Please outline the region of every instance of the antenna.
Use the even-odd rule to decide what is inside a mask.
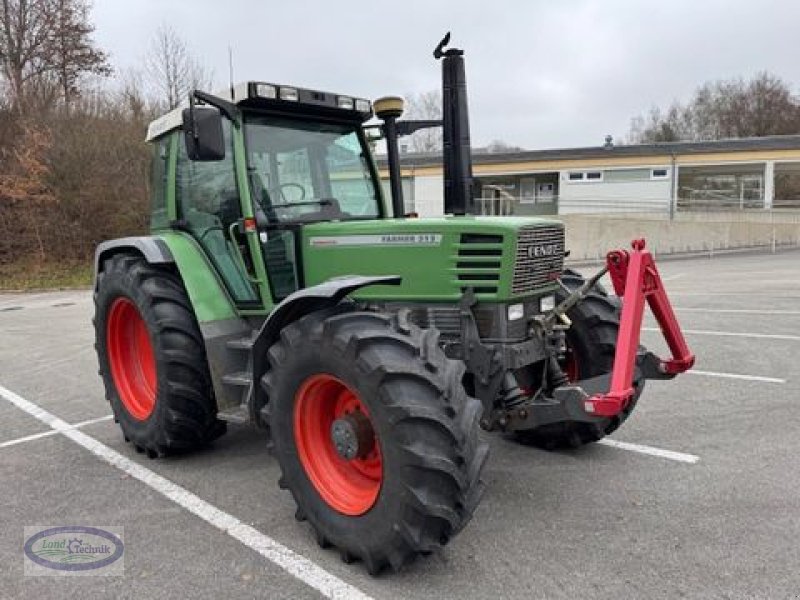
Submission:
[[[229,44],[228,48],[229,60],[229,75],[230,93],[231,101],[235,101],[234,88],[234,81],[233,58],[233,53],[232,48]]]

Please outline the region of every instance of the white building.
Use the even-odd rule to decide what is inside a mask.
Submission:
[[[493,214],[554,214],[620,212],[667,212],[689,210],[751,210],[800,206],[800,135],[713,141],[623,145],[501,153],[474,153],[475,198],[483,212]],[[405,154],[401,156],[404,196],[407,207],[423,216],[442,214],[442,169],[440,156]],[[382,177],[388,177],[384,161],[380,161]]]

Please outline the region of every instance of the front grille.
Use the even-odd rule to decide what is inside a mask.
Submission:
[[[458,255],[458,260],[456,264],[456,279],[462,290],[471,287],[476,294],[497,294],[502,258],[502,250],[503,236],[498,234],[465,233],[460,236]]]
[[[563,226],[555,226],[524,227],[519,231],[511,291],[514,295],[527,293],[550,284],[559,277],[563,269],[565,238]]]

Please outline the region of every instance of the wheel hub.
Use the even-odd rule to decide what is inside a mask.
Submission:
[[[361,400],[357,392],[339,379],[327,373],[318,373],[307,378],[296,391],[293,422],[298,457],[311,483],[324,501],[332,508],[345,515],[356,516],[366,513],[376,502],[382,485],[383,471],[380,442],[368,408]]]
[[[331,440],[339,456],[346,460],[361,459],[366,458],[373,449],[375,442],[375,435],[370,421],[361,411],[356,411],[334,421],[331,426]]]

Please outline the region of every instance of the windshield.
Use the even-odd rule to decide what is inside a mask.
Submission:
[[[366,219],[380,216],[380,193],[371,174],[368,158],[357,125],[315,122],[256,115],[250,115],[245,122],[248,166],[253,196],[271,221],[305,221]]]

